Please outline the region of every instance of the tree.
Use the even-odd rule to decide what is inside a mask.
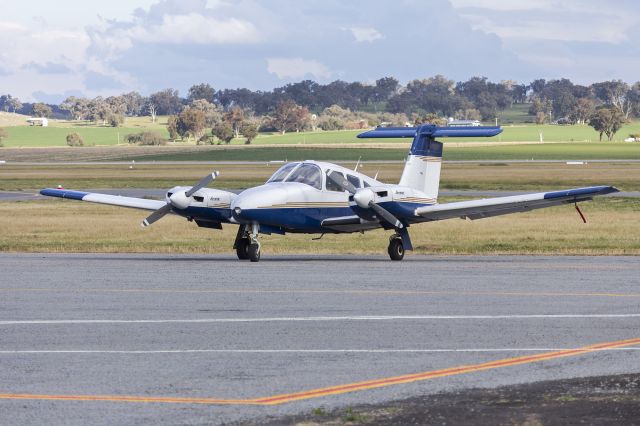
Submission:
[[[230,124],[234,132],[235,138],[239,137],[240,133],[240,128],[245,119],[245,112],[242,108],[238,106],[231,107],[231,109],[224,113],[223,118],[224,121]]]
[[[177,132],[183,139],[186,135],[187,138],[193,137],[197,140],[204,134],[205,124],[205,117],[203,112],[192,108],[187,108],[177,116],[176,127]]]
[[[447,119],[432,113],[429,113],[424,115],[416,115],[414,122],[415,125],[428,124],[433,124],[437,126],[445,126],[447,123]]]
[[[10,110],[13,113],[22,108],[23,108],[23,105],[18,98],[13,97],[10,95],[6,95],[1,97],[6,99],[0,99],[0,104],[6,113]]]
[[[219,122],[222,121],[222,114],[219,107],[215,104],[213,104],[208,101],[204,99],[198,99],[190,103],[189,107],[203,112],[205,116],[205,122],[207,127],[212,127]]]
[[[234,132],[232,127],[229,123],[225,122],[219,122],[212,130],[212,134],[221,141],[223,141],[228,145],[234,137]]]
[[[625,122],[624,114],[616,107],[599,107],[590,118],[589,125],[599,132],[600,142],[604,133],[606,135],[609,141],[613,140],[614,135],[622,126]]]
[[[52,113],[52,109],[49,105],[42,103],[35,103],[32,108],[32,115],[38,117],[50,117]]]
[[[166,145],[166,140],[159,133],[150,131],[146,131],[138,133],[125,135],[125,139],[129,144],[133,144],[149,146],[153,146]]]
[[[3,140],[9,138],[9,134],[4,128],[0,128],[0,147],[4,147]]]
[[[79,133],[74,132],[67,135],[66,138],[67,145],[71,147],[79,147],[84,146],[84,141],[82,137]]]
[[[580,124],[586,123],[589,118],[593,115],[595,108],[595,103],[591,99],[585,98],[578,98],[573,110],[570,115],[573,122]]]
[[[152,120],[152,123],[155,123],[157,114],[157,108],[155,104],[149,101],[146,105],[146,109]]]
[[[299,130],[304,124],[300,122],[310,115],[306,107],[301,107],[291,100],[287,100],[282,102],[277,105],[276,110],[272,118],[271,123],[274,128],[284,135],[287,130]]]
[[[190,104],[194,101],[202,99],[210,103],[215,103],[215,95],[216,93],[213,87],[206,83],[194,85],[189,88],[188,93],[187,99]]]
[[[258,127],[256,124],[249,122],[244,122],[241,127],[241,131],[242,135],[246,138],[245,144],[249,144],[253,141],[252,140],[256,138],[258,134]]]
[[[627,120],[631,111],[631,103],[628,98],[629,85],[621,80],[612,80],[603,82],[595,83],[591,86],[596,97],[601,100],[606,104],[618,108]]]
[[[182,100],[179,96],[179,91],[170,88],[151,94],[149,97],[149,103],[155,106],[157,114],[162,115],[174,115],[178,113],[182,110]]]
[[[124,102],[125,108],[125,114],[129,116],[138,116],[142,114],[144,105],[144,98],[138,92],[132,91],[133,92],[126,93],[120,96]]]
[[[169,116],[168,119],[167,129],[171,140],[174,141],[178,138],[179,134],[178,135],[177,124],[178,120],[176,116]]]
[[[60,105],[60,109],[68,111],[71,116],[72,120],[80,120],[85,119],[88,112],[88,106],[89,102],[88,99],[82,98],[78,98],[74,96],[70,96],[63,101]]]

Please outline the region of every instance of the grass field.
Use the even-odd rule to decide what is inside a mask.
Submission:
[[[582,223],[571,205],[551,208],[534,212],[473,221],[453,220],[423,224],[410,227],[417,254],[521,254],[640,255],[640,228],[637,221],[640,201],[629,199],[599,199],[590,203],[583,203],[582,207],[589,220],[587,224]],[[147,229],[140,228],[140,222],[148,212],[63,200],[32,202],[0,203],[0,251],[45,252],[144,252],[179,253],[233,253],[231,249],[236,230],[235,226],[226,226],[222,232],[198,228],[194,224],[170,215]],[[263,260],[275,253],[307,253],[372,254],[385,255],[389,232],[374,231],[365,234],[339,235],[328,235],[319,241],[312,241],[310,235],[263,236]]]
[[[211,187],[238,189],[260,185],[281,165],[256,164],[252,165],[209,165],[151,164],[137,165],[131,170],[128,165],[79,165],[33,166],[8,164],[0,167],[0,190],[35,190],[47,187],[54,187],[60,184],[69,189],[112,188],[168,188],[178,185],[191,185],[210,172],[213,166],[222,174]],[[636,164],[612,163],[593,163],[582,165],[567,165],[563,163],[513,163],[491,163],[487,164],[444,164],[442,170],[441,189],[482,189],[539,191],[604,184],[614,185],[626,191],[640,190],[640,167]],[[377,173],[383,182],[398,183],[403,167],[403,163],[387,164],[366,163],[358,171],[373,176]],[[355,163],[349,162],[342,165],[352,168]]]
[[[278,161],[282,160],[295,161],[307,159],[345,161],[356,161],[360,156],[363,161],[402,160],[407,156],[407,149],[327,148],[296,147],[289,147],[226,149],[219,149],[196,152],[122,157],[121,160],[152,161]],[[446,147],[443,156],[445,160],[581,160],[608,159],[640,159],[640,143],[571,143],[493,146],[477,147]]]
[[[123,127],[117,128],[97,126],[93,123],[51,120],[48,128],[25,126],[15,126],[6,128],[10,136],[5,142],[6,147],[37,147],[66,146],[66,135],[76,131],[82,135],[87,146],[109,146],[124,142],[124,137],[128,134],[148,130],[160,132],[163,136],[168,137],[166,127],[167,117],[158,117],[157,122],[152,124],[149,117],[131,117],[126,119]],[[509,112],[511,119],[505,119],[502,134],[492,138],[481,138],[482,141],[536,142],[540,140],[540,132],[544,141],[553,142],[598,142],[598,134],[590,127],[586,125],[567,126],[523,124],[507,124],[512,120],[521,119],[521,111],[514,110]],[[252,143],[256,145],[269,144],[345,144],[359,142],[379,142],[379,139],[357,139],[356,135],[363,130],[350,130],[346,131],[288,133],[284,135],[276,134],[260,134]],[[615,141],[623,141],[631,133],[640,133],[640,122],[634,122],[624,126],[616,135]],[[451,138],[446,141],[469,142],[469,138]],[[245,141],[241,138],[232,141],[231,145],[243,145]],[[384,142],[407,142],[407,139],[385,139]]]

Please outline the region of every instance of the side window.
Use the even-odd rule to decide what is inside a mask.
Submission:
[[[347,174],[347,179],[355,188],[359,188],[361,187],[359,178],[353,175]]]
[[[337,185],[327,176],[326,179],[326,190],[330,191],[343,192],[345,191]],[[336,173],[341,174],[341,173],[334,171],[333,170],[332,174]],[[332,170],[327,170],[327,175],[328,173]],[[343,177],[344,179],[344,175],[342,175]]]
[[[363,181],[365,189],[367,187],[368,187],[372,186],[366,181]]]

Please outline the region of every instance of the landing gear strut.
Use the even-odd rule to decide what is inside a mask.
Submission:
[[[388,253],[391,260],[398,261],[402,260],[404,256],[405,252],[405,248],[402,239],[399,234],[394,234],[390,239],[388,249]]]
[[[249,237],[250,243],[248,247],[248,257],[251,262],[257,262],[260,260],[261,248],[260,242],[258,241],[259,223],[252,223],[250,226],[250,230]]]

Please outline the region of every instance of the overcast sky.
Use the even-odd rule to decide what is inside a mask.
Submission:
[[[85,0],[30,0],[26,2],[0,0],[0,94],[9,93],[26,101],[58,102],[69,95],[97,96],[135,90],[144,94],[169,87],[179,89],[183,95],[192,84],[208,81],[215,89],[245,87],[264,90],[308,78],[322,83],[338,80],[372,82],[383,76],[394,76],[402,82],[442,74],[457,81],[483,75],[494,81],[511,78],[526,84],[535,78],[567,78],[583,84],[610,79],[640,81],[640,2],[629,0],[533,0],[110,0],[106,2],[89,2]]]

